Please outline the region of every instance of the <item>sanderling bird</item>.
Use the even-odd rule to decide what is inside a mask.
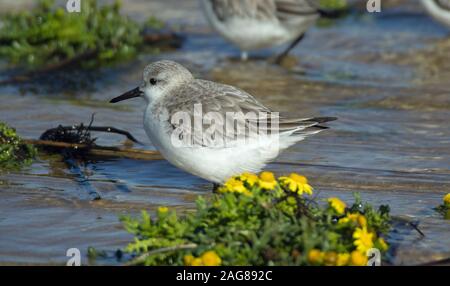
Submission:
[[[450,28],[450,0],[421,0],[421,1],[423,5],[426,9],[429,14],[435,19],[444,25],[445,25]]]
[[[280,116],[276,112],[272,112],[247,92],[232,86],[195,78],[186,68],[176,62],[164,60],[153,63],[146,67],[143,74],[143,81],[140,86],[113,99],[109,102],[114,103],[131,98],[140,97],[144,98],[146,105],[144,116],[144,128],[151,142],[169,162],[183,170],[217,184],[223,183],[227,179],[235,175],[245,172],[257,173],[270,161],[277,157],[279,152],[293,145],[308,136],[319,132],[327,128],[319,124],[337,119],[332,117],[310,118],[288,118]],[[235,136],[237,131],[234,120],[225,128],[221,125],[230,123],[229,115],[244,114],[257,114],[259,115],[246,117],[242,127],[247,128],[252,124],[260,129],[252,135],[246,132],[243,136]],[[232,140],[231,144],[226,144],[219,140],[213,140],[225,137]],[[217,125],[209,134],[212,124],[211,117]],[[200,124],[196,123],[200,109]]]
[[[248,51],[280,45],[291,42],[288,48],[281,54],[277,58],[279,61],[291,51],[302,39],[308,28],[314,24],[320,15],[331,15],[331,13],[321,10],[309,0],[201,0],[204,12],[207,18],[214,29],[226,39],[241,49],[241,59],[246,61]]]

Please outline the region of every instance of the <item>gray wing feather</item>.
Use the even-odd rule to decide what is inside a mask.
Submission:
[[[175,93],[178,95],[176,101],[171,101],[166,103],[168,108],[169,114],[176,110],[177,111],[181,109],[188,110],[196,103],[201,103],[203,107],[203,112],[215,111],[224,113],[227,112],[237,112],[241,111],[245,113],[250,111],[257,112],[270,112],[270,110],[259,102],[252,96],[244,91],[229,85],[221,84],[204,80],[195,80],[194,82],[184,86]]]
[[[273,19],[275,15],[276,8],[273,0],[210,0],[213,10],[220,21],[225,22],[234,18],[247,18],[263,20],[268,19]]]
[[[169,121],[176,112],[185,112],[191,119],[191,128],[186,128],[185,124],[178,122],[170,122],[172,130],[177,129],[183,137],[188,138],[197,146],[205,146],[212,147],[211,138],[204,137],[205,131],[211,126],[208,124],[202,124],[202,133],[198,132],[193,132],[194,128],[194,106],[201,103],[202,113],[203,117],[210,112],[214,112],[220,115],[219,118],[213,117],[215,123],[220,122],[226,127],[220,129],[216,129],[215,136],[219,136],[224,140],[229,140],[228,142],[235,140],[235,134],[226,132],[227,126],[235,126],[234,119],[226,116],[228,112],[247,114],[253,113],[254,117],[245,117],[244,124],[244,138],[246,139],[264,132],[264,134],[283,133],[306,135],[314,134],[325,128],[318,124],[334,120],[334,118],[296,118],[274,117],[270,110],[246,92],[235,87],[203,80],[195,80],[194,82],[181,88],[175,92],[173,97],[162,104],[162,106],[166,106],[169,116]],[[272,120],[277,120],[276,124],[272,125]],[[257,133],[248,132],[251,130],[257,130]]]
[[[307,16],[318,15],[317,9],[307,0],[210,0],[214,12],[220,21],[225,22],[235,18],[245,18],[261,20],[277,20],[282,22],[286,21],[289,22]]]
[[[209,138],[204,137],[205,131],[211,126],[208,124],[202,124],[202,132],[192,132],[194,129],[194,106],[201,103],[202,114],[204,116],[212,111],[214,122],[220,121],[225,126],[233,126],[233,119],[227,116],[228,112],[245,114],[252,112],[257,115],[260,113],[270,113],[269,109],[260,103],[249,94],[237,88],[230,86],[202,80],[196,80],[194,83],[187,85],[175,92],[175,96],[176,100],[169,101],[163,104],[167,107],[168,113],[170,117],[177,112],[181,111],[189,114],[191,123],[191,129],[187,128],[180,123],[171,123],[173,128],[184,133],[182,136],[188,136],[196,146],[211,146],[208,141]],[[217,130],[215,134],[225,140],[234,141],[234,133],[228,134],[225,128]],[[249,121],[245,121],[246,126],[252,123]],[[246,139],[250,134],[245,134]],[[213,116],[218,114],[220,116]]]

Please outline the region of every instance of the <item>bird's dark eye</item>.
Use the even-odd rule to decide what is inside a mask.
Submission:
[[[157,81],[155,78],[151,78],[149,82],[150,82],[151,85],[156,85]]]

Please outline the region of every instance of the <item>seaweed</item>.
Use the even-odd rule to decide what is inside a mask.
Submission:
[[[68,155],[64,152],[70,151],[71,156],[78,155],[86,155],[93,148],[100,147],[95,144],[97,138],[93,138],[91,134],[92,131],[100,132],[113,133],[123,135],[129,140],[135,143],[140,143],[135,137],[128,132],[114,127],[102,126],[93,126],[94,118],[95,114],[92,114],[90,122],[87,126],[83,123],[77,125],[65,126],[60,125],[55,128],[48,129],[40,136],[40,140],[45,141],[66,143],[66,145],[41,144],[45,150],[54,153],[62,153]]]
[[[96,147],[95,141],[98,139],[91,136],[91,130],[123,134],[136,143],[137,141],[132,135],[125,131],[111,127],[96,127],[92,126],[95,113],[91,117],[90,123],[86,126],[82,123],[78,125],[66,126],[59,125],[58,127],[47,130],[40,136],[40,140],[51,142],[61,142],[69,145],[65,147],[57,147],[50,144],[43,145],[43,149],[48,152],[61,154],[64,161],[74,178],[86,192],[92,200],[97,200],[101,199],[101,195],[89,181],[89,172],[85,170],[90,169],[90,153],[91,149]]]
[[[10,127],[5,123],[0,122],[0,171],[5,170],[17,170],[23,167],[31,164],[33,160],[37,153],[36,149],[32,144],[27,144],[17,135],[16,130]]]

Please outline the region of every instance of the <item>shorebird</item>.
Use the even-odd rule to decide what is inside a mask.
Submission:
[[[147,135],[153,144],[170,163],[183,170],[217,184],[221,184],[229,178],[244,172],[259,172],[270,161],[277,157],[279,152],[293,145],[308,136],[319,132],[327,128],[319,124],[337,119],[332,117],[304,118],[285,118],[267,108],[247,92],[232,86],[196,78],[184,67],[176,62],[164,60],[152,63],[146,67],[143,73],[143,81],[140,86],[113,99],[109,102],[114,103],[131,98],[140,97],[146,101],[143,124]],[[242,125],[246,130],[253,126],[258,128],[257,132],[247,132],[242,136],[235,136],[238,131],[232,119],[231,125],[223,126],[230,123],[229,114],[258,114],[258,116],[245,117]],[[214,132],[208,133],[212,125],[211,117],[214,119],[215,128]],[[199,106],[202,111],[199,118],[197,113]],[[200,118],[199,125],[195,122]]]
[[[425,8],[430,15],[436,20],[442,24],[450,28],[450,0],[421,0],[422,3]]]
[[[302,39],[308,28],[313,25],[320,16],[331,16],[335,14],[321,10],[314,4],[312,0],[201,0],[204,12],[212,27],[227,40],[236,46],[241,50],[241,59],[246,61],[249,51],[280,45],[291,42],[287,49],[276,58],[278,62],[292,50]]]

